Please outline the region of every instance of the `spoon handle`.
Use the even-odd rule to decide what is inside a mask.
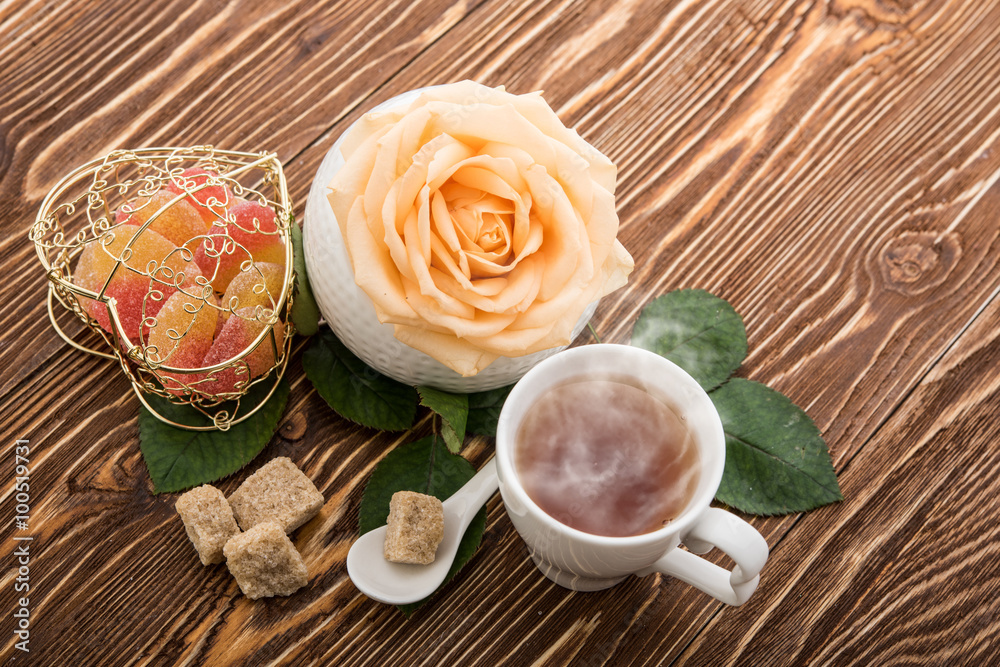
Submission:
[[[492,458],[483,467],[470,481],[472,502],[477,506],[482,506],[489,500],[498,489],[499,485],[496,465],[496,459]]]
[[[498,489],[499,485],[496,467],[496,461],[495,456],[468,482],[457,492],[445,501],[446,511],[462,517],[462,522],[459,534],[463,534],[478,509],[483,506]]]

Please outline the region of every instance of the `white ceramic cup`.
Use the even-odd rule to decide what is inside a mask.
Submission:
[[[518,382],[503,406],[497,427],[496,452],[499,486],[507,512],[537,566],[549,579],[564,587],[580,591],[600,590],[615,585],[630,574],[642,576],[657,572],[673,576],[730,605],[742,605],[756,589],[769,549],[763,537],[748,523],[727,511],[709,506],[721,481],[725,459],[725,440],[721,421],[710,398],[692,377],[675,364],[653,352],[625,345],[594,344],[563,351],[539,363]],[[575,380],[610,376],[620,378],[665,402],[684,421],[694,437],[700,456],[700,475],[698,485],[686,508],[669,524],[654,532],[628,537],[607,537],[587,533],[562,524],[539,508],[522,487],[515,464],[515,440],[523,417],[540,396],[553,387]],[[717,546],[736,563],[731,572],[694,554],[708,551]],[[688,550],[678,548],[683,543]]]

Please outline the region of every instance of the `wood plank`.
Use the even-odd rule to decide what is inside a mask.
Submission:
[[[757,311],[773,331],[759,334],[751,327],[751,345],[756,351],[748,366],[747,375],[771,382],[787,374],[804,387],[795,395],[795,383],[787,382],[779,386],[810,406],[810,410],[823,425],[842,466],[894,407],[893,397],[902,397],[933,360],[933,355],[943,351],[951,340],[925,328],[916,342],[898,318],[912,306],[915,310],[908,318],[928,327],[926,315],[921,316],[914,297],[936,287],[941,294],[930,301],[936,315],[945,314],[950,320],[954,335],[975,312],[978,300],[990,294],[997,277],[990,250],[996,246],[995,228],[987,223],[990,207],[982,199],[994,196],[989,186],[999,166],[995,159],[985,164],[983,150],[994,140],[991,131],[970,132],[968,143],[949,146],[951,153],[945,153],[927,178],[938,185],[933,195],[933,205],[903,200],[901,204],[892,200],[898,194],[884,183],[867,183],[863,172],[849,169],[860,158],[883,160],[883,164],[916,163],[922,170],[928,166],[918,163],[928,143],[902,141],[897,137],[898,131],[888,119],[879,123],[880,106],[886,102],[875,96],[877,102],[861,97],[877,80],[850,81],[854,75],[871,79],[866,68],[874,58],[869,51],[883,42],[893,43],[893,24],[858,44],[856,63],[841,54],[836,75],[827,74],[826,88],[811,90],[817,83],[807,78],[788,90],[780,99],[797,102],[792,109],[797,114],[787,119],[777,111],[762,120],[770,136],[757,140],[760,145],[775,147],[773,156],[762,156],[749,150],[741,151],[746,164],[768,160],[777,168],[790,164],[802,171],[790,174],[789,181],[776,180],[764,169],[747,177],[734,163],[727,163],[709,175],[724,182],[718,186],[711,182],[696,183],[705,168],[704,147],[719,155],[719,149],[706,139],[690,150],[692,156],[678,155],[673,161],[687,164],[688,180],[695,182],[694,207],[690,210],[676,210],[691,200],[684,191],[676,192],[677,173],[659,174],[655,180],[636,185],[624,181],[624,200],[645,196],[643,189],[656,185],[661,189],[673,188],[658,206],[630,219],[624,212],[625,227],[622,234],[630,248],[646,248],[644,237],[629,243],[629,223],[637,219],[650,228],[648,235],[659,232],[654,221],[660,215],[681,220],[674,225],[680,229],[667,239],[678,246],[693,248],[685,264],[676,267],[646,262],[646,272],[652,277],[659,277],[664,287],[692,284],[686,276],[694,274],[694,281],[726,295],[740,306],[740,290],[758,301],[752,309],[742,308],[753,328]],[[969,270],[959,271],[953,264],[942,270],[940,266],[919,267],[916,275],[905,274],[897,278],[892,270],[919,255],[929,240],[925,236],[908,234],[915,218],[931,230],[937,224],[944,229],[950,225],[968,234],[962,245],[976,253],[973,265],[981,261],[985,270],[979,275],[978,296],[971,297],[964,310],[956,312],[949,290],[969,288],[962,280]],[[658,630],[677,628],[677,617],[668,617],[647,635],[608,638],[600,642],[590,642],[585,649],[593,655],[606,655],[609,647],[616,648],[615,659],[630,660],[639,655],[649,656],[649,662],[657,662],[666,654],[663,635]],[[796,252],[803,240],[817,238],[810,255],[800,264],[781,264],[788,273],[776,291],[765,280],[746,280],[742,274],[752,268],[747,261],[726,263],[726,256],[750,254],[762,268],[776,265],[770,259]],[[941,132],[957,135],[968,131],[967,118],[943,116],[931,105],[913,92],[896,104],[914,116],[928,116],[937,126],[913,128],[925,141],[936,141]],[[859,216],[855,221],[839,217],[837,202],[851,196],[858,187],[867,187],[874,197],[883,197],[874,203],[861,199],[859,203],[881,212],[881,218],[873,221]],[[790,231],[779,229],[764,236],[759,232],[775,209],[772,190],[779,183],[798,200],[786,204],[777,219],[789,219]],[[735,228],[743,233],[745,238],[724,239],[726,231],[732,227],[719,220],[704,221],[705,217],[720,215],[712,208],[731,198],[746,223]],[[642,299],[617,299],[618,314],[608,314],[602,321],[621,322],[615,334],[626,331]],[[858,126],[853,136],[832,136],[824,127],[836,128],[835,122],[845,113],[859,118],[872,117],[875,127]],[[839,327],[848,335],[859,318],[870,328],[831,349],[824,349],[826,336]],[[794,369],[770,376],[765,369],[754,372],[755,359],[772,359],[771,368],[783,365],[789,356],[807,361]],[[926,66],[922,63],[913,63],[907,68],[899,68],[891,72],[893,78],[880,84],[886,91],[907,80]],[[794,312],[793,308],[801,305],[795,289],[800,283],[816,283],[810,290],[814,305],[807,311]],[[774,74],[779,83],[769,85],[764,93],[749,94],[748,114],[755,104],[763,104],[782,83],[781,74]],[[854,178],[832,183],[827,192],[816,192],[811,186],[828,178],[825,174],[852,173]],[[782,43],[801,39],[797,33],[781,34],[777,27],[775,33],[758,39],[766,44]],[[990,80],[977,69],[984,61],[966,63],[966,80]],[[898,365],[901,354],[892,348],[901,349],[907,358],[921,365],[911,366],[903,374],[910,379],[903,382]],[[745,114],[734,114],[732,118],[720,121],[723,130],[738,131]],[[698,268],[705,258],[700,248],[710,246],[716,246],[716,264]],[[819,371],[834,366],[841,372],[833,377],[841,383],[834,387],[812,385],[811,381],[830,381],[832,374]],[[986,115],[969,121],[996,130],[996,115]],[[590,111],[589,117],[619,120],[605,107]],[[877,283],[866,291],[858,290],[856,282],[865,278],[872,273]],[[862,32],[850,16],[840,28],[841,33]],[[785,314],[768,315],[767,310],[774,307],[763,299],[777,300],[778,311],[786,299]],[[888,396],[883,386],[873,392],[869,387],[856,384],[892,382]],[[814,395],[839,394],[823,408]],[[616,159],[624,173],[632,166],[628,154]],[[675,650],[693,635],[670,636]],[[896,53],[885,48],[875,50],[889,64]],[[779,535],[791,525],[783,522],[780,526],[769,526],[771,535]],[[838,307],[846,312],[831,323],[823,321]],[[914,345],[935,346],[929,356],[913,350]],[[826,285],[819,279],[842,275],[840,283]],[[922,27],[925,33],[932,34],[942,26],[931,23]],[[760,17],[759,24],[783,25],[771,17]],[[806,216],[827,209],[826,217],[815,221]],[[823,165],[821,158],[836,154],[840,161]],[[802,339],[797,343],[782,332],[774,333],[776,326]],[[981,17],[959,15],[971,27]],[[752,253],[743,252],[748,238],[756,242]],[[925,82],[933,81],[941,72],[924,72]],[[428,72],[445,63],[442,57],[426,68]],[[694,630],[705,616],[691,620],[684,616]],[[617,125],[612,133],[615,137],[629,134]],[[759,62],[774,69],[766,55],[759,55]],[[730,185],[735,177],[746,178],[750,183]],[[846,248],[847,252],[819,252],[824,248]],[[896,153],[881,155],[887,141]],[[703,53],[691,60],[700,63],[710,60]],[[957,162],[968,170],[956,174],[953,166]],[[744,194],[755,190],[762,191],[759,199]],[[718,190],[706,198],[703,193],[709,186]],[[919,192],[924,182],[913,183],[913,192]],[[991,31],[996,29],[995,21],[983,22]],[[814,46],[819,37],[814,37],[803,48]],[[725,610],[727,614],[740,616],[741,610]],[[571,616],[574,623],[584,620],[586,616]],[[953,280],[946,280],[952,271],[960,274]],[[669,100],[673,97],[665,92],[659,99]],[[824,235],[816,232],[824,227],[830,230]],[[988,37],[975,42],[989,45]],[[799,155],[817,155],[804,161]],[[833,58],[828,50],[818,55]],[[909,211],[898,211],[900,205],[908,206]],[[884,373],[881,368],[894,368],[892,373]],[[583,135],[596,141],[583,127]],[[673,81],[663,83],[668,92]],[[844,360],[852,364],[849,370],[844,368]],[[611,145],[606,150],[613,154],[616,146]],[[650,290],[640,276],[638,283]],[[821,145],[825,151],[815,151],[815,145]],[[933,61],[935,53],[928,53],[927,59]],[[705,128],[698,127],[704,136],[709,133]],[[941,67],[949,67],[954,63],[946,61]],[[980,113],[990,108],[988,100]],[[882,251],[877,253],[868,249],[873,246]],[[954,261],[954,252],[944,260]],[[775,337],[780,343],[780,349],[775,349]],[[934,321],[929,328],[939,325],[941,321]],[[605,328],[598,325],[598,330],[604,335]],[[842,146],[840,153],[830,149]],[[913,49],[913,42],[902,46]],[[846,101],[854,105],[845,110]],[[909,210],[915,210],[920,215],[914,216]],[[858,343],[869,347],[857,349]],[[830,432],[835,428],[841,429],[840,433]],[[476,52],[471,47],[464,52]],[[662,251],[660,247],[648,252]],[[824,21],[814,18],[813,23]],[[636,120],[637,125],[646,118]]]
[[[525,40],[559,18],[541,18],[508,33],[506,50],[537,65],[499,73],[479,33],[451,34],[360,106],[369,107],[414,86],[469,77],[522,92],[542,88],[555,109],[619,166],[620,237],[638,260],[631,286],[598,311],[598,332],[608,340],[626,340],[639,309],[653,296],[677,287],[701,286],[729,299],[748,322],[752,351],[743,373],[767,381],[808,407],[835,446],[838,462],[849,457],[893,408],[1000,282],[995,249],[998,242],[995,226],[985,224],[1000,174],[1000,155],[991,150],[1000,135],[999,90],[986,84],[998,75],[997,9],[977,4],[944,13],[931,6],[906,14],[881,12],[876,5],[838,16],[802,3],[761,3],[748,8],[702,3],[674,3],[652,21],[653,5],[635,2],[624,7],[594,6],[593,15],[616,17],[617,30],[601,27],[621,50],[602,62],[581,47],[572,49],[588,75],[575,80],[566,75],[568,65],[554,57],[563,41]],[[301,157],[314,163],[360,108]],[[523,18],[504,4],[483,22],[498,29]],[[950,113],[948,89],[929,97],[922,87],[943,87],[947,81],[969,114]],[[722,27],[707,36],[696,31],[703,23]],[[832,377],[817,371],[833,364],[842,371]],[[822,379],[823,386],[809,386],[809,378]],[[637,70],[649,78],[628,80]],[[587,42],[596,53],[603,43]]]

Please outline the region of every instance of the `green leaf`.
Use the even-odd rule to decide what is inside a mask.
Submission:
[[[674,362],[695,378],[704,389],[709,390],[720,385],[740,366],[747,353],[747,339],[743,321],[728,302],[703,290],[688,289],[669,293],[656,299],[643,309],[633,329],[631,344],[657,353]]]
[[[774,515],[805,511],[843,499],[827,447],[814,423],[805,412],[780,393],[761,384],[743,379],[733,379],[709,394],[721,417],[726,436],[726,461],[723,479],[716,497],[719,501],[745,512],[762,515]]]
[[[362,499],[359,514],[359,530],[362,535],[386,524],[391,497],[396,491],[408,490],[434,496],[444,501],[456,492],[475,475],[475,469],[463,458],[448,452],[442,438],[432,435],[393,450],[374,468]],[[456,558],[445,580],[446,584],[472,558],[479,545],[486,526],[486,510],[484,506],[477,514],[461,540]],[[408,605],[399,606],[408,615],[425,603],[427,599]]]
[[[291,318],[298,332],[303,335],[310,336],[317,333],[320,314],[318,306],[312,293],[306,269],[305,258],[303,248],[301,227],[292,219],[290,229],[290,234],[293,247],[293,254],[295,277],[295,292],[291,310]]]
[[[421,386],[416,388],[420,397],[420,404],[430,409],[442,418],[441,434],[449,450],[453,453],[458,453],[464,441],[469,410],[468,396],[464,394],[455,394],[446,392],[430,387]]]
[[[303,353],[302,362],[305,373],[323,399],[340,415],[361,425],[382,430],[396,431],[408,429],[412,424],[417,411],[418,399],[416,390],[411,386],[400,383],[379,373],[368,366],[343,345],[329,328],[323,328],[318,335],[313,337],[309,348]]]
[[[492,437],[496,436],[497,423],[504,403],[514,385],[509,385],[492,390],[470,394],[468,395],[469,407],[469,414],[467,424],[467,430],[474,434]]]
[[[289,383],[283,378],[268,401],[246,420],[234,425],[227,431],[193,431],[172,426],[161,421],[144,406],[139,407],[140,448],[154,486],[154,493],[174,492],[214,481],[236,472],[255,458],[271,439],[283,414],[289,394]],[[191,426],[211,425],[210,419],[190,406],[174,404],[162,397],[151,395],[145,398],[157,412],[174,422]],[[272,386],[268,381],[252,386],[241,402],[240,411],[245,412],[263,400]]]

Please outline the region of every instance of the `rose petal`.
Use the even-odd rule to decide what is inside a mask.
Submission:
[[[426,189],[426,182],[431,163],[436,161],[439,166],[450,161],[460,161],[468,154],[468,150],[447,136],[440,136],[429,142],[418,151],[406,168],[401,178],[397,179],[390,185],[380,212],[380,221],[368,221],[374,235],[378,235],[377,226],[381,224],[385,241],[396,264],[406,277],[412,280],[418,280],[409,264],[407,257],[406,242],[402,237],[407,220],[413,216],[415,207],[419,206],[417,200],[421,192]],[[429,244],[424,242],[425,250],[429,255]],[[366,209],[374,204],[366,200]]]
[[[543,244],[539,251],[545,257],[546,265],[539,297],[541,301],[550,301],[560,292],[570,286],[571,281],[576,284],[590,282],[595,272],[585,225],[555,182],[543,169],[536,165],[528,170],[525,175],[529,183],[535,203],[533,211],[545,231]]]
[[[437,285],[444,292],[485,312],[494,313],[516,313],[521,312],[530,306],[536,298],[541,281],[542,272],[536,268],[534,261],[528,260],[516,271],[509,274],[507,278],[482,279],[471,281],[468,285],[448,274],[444,273],[436,278]]]
[[[444,133],[427,143],[427,147],[432,147],[432,159],[428,165],[425,176],[425,182],[432,190],[437,189],[437,183],[445,179],[459,167],[475,156],[475,151],[469,146]]]
[[[601,297],[625,285],[628,277],[634,268],[634,260],[621,243],[616,240],[610,253],[602,267],[604,278]]]
[[[539,327],[528,329],[514,329],[508,328],[489,337],[468,337],[467,341],[483,349],[499,351],[511,349],[527,350],[527,354],[560,345],[564,345],[570,342],[568,334],[552,342],[549,337],[555,323],[550,322]]]
[[[446,312],[468,316],[474,314],[438,289],[433,278],[430,274],[431,256],[430,217],[427,188],[420,193],[416,215],[408,216],[404,231],[404,241],[406,250],[407,266],[414,276],[421,294],[436,300]]]
[[[496,266],[487,257],[469,258],[470,277],[500,276],[504,271],[511,270],[524,257],[537,250],[541,243],[542,233],[541,228],[533,229],[528,218],[530,199],[523,196],[511,183],[524,187],[527,194],[527,184],[512,162],[487,156],[474,156],[455,165],[453,169],[445,171],[429,186],[433,189],[436,185],[445,186],[448,181],[442,180],[447,178],[464,187],[463,192],[480,191],[512,202],[514,207],[514,223],[512,245],[516,254],[513,260]],[[476,247],[476,240],[471,238],[464,227],[456,225],[456,232],[462,232],[472,245],[461,244],[466,253]]]
[[[519,316],[515,313],[493,313],[477,312],[475,308],[451,298],[443,299],[432,298],[422,294],[416,284],[404,282],[406,297],[414,311],[427,323],[439,330],[453,332],[459,339],[473,336],[484,337],[495,335],[509,325]],[[445,301],[451,307],[447,312],[441,305]],[[410,321],[404,321],[400,324],[410,324]]]
[[[571,128],[567,128],[541,96],[541,91],[516,96],[518,109],[522,116],[549,138],[563,144],[587,161],[590,178],[604,189],[613,194],[615,190],[616,180],[616,168],[612,161],[583,139]]]
[[[523,117],[511,103],[498,106],[479,103],[470,105],[458,113],[446,103],[430,102],[425,108],[435,117],[430,127],[436,132],[444,132],[474,147],[481,147],[492,142],[517,146],[527,151],[536,162],[556,172],[557,161],[552,141]]]
[[[361,147],[374,137],[376,139],[387,131],[404,116],[404,112],[400,110],[386,110],[366,113],[351,127],[351,131],[345,136],[341,148],[341,152],[345,159],[352,158],[357,154],[366,151]]]
[[[471,271],[465,253],[461,252],[461,242],[452,223],[452,218],[443,197],[440,192],[436,192],[432,195],[431,204],[431,213],[432,223],[437,233],[432,238],[432,265],[449,273],[457,280],[465,285],[471,285]]]
[[[370,178],[378,148],[379,139],[391,128],[387,127],[374,128],[372,134],[359,143],[350,153],[347,152],[346,139],[342,151],[345,158],[345,166],[339,170],[329,185],[331,191],[328,195],[328,200],[343,234],[348,219],[348,215],[358,196],[363,194]],[[355,137],[358,133],[357,128],[350,136]]]
[[[406,296],[401,277],[383,243],[379,243],[371,234],[365,220],[363,198],[359,196],[347,217],[344,239],[355,275],[355,282],[372,300],[380,321],[419,321],[413,310],[406,302]]]
[[[453,370],[466,377],[475,375],[497,359],[500,355],[486,351],[451,335],[434,332],[419,327],[397,326],[393,329],[395,337],[402,342],[444,363]]]

